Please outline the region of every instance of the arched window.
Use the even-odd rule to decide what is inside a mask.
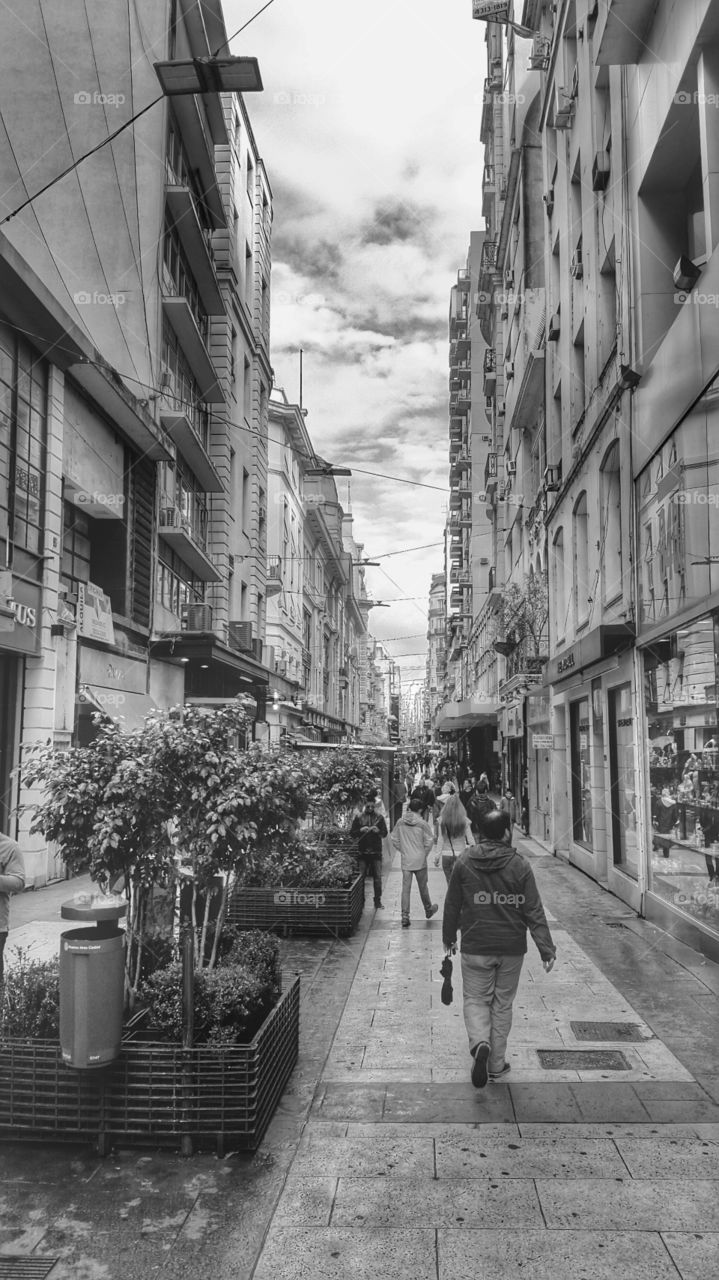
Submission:
[[[559,529],[554,538],[552,546],[551,581],[555,641],[564,638],[566,631],[566,623],[567,619],[565,558],[564,549],[564,529]]]
[[[616,440],[607,452],[601,467],[601,544],[600,561],[602,576],[602,599],[605,604],[621,598],[623,587],[621,497],[621,484],[619,464],[619,444]]]
[[[588,518],[587,495],[584,491],[578,499],[574,508],[573,528],[574,540],[574,602],[575,628],[579,629],[588,622],[590,602],[588,530]]]

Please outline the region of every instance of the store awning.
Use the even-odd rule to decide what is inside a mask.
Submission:
[[[477,699],[467,699],[446,704],[438,710],[435,726],[438,732],[445,733],[488,725],[496,725],[500,708],[500,704],[490,701],[481,701]]]
[[[79,695],[80,704],[89,704],[93,710],[99,711],[104,715],[119,721],[121,730],[129,733],[144,727],[145,717],[158,709],[157,704],[149,695],[129,692],[117,689],[91,685],[82,685]]]

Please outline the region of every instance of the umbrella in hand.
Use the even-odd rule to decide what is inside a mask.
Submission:
[[[451,1005],[453,998],[453,991],[451,979],[453,970],[452,959],[447,955],[444,959],[439,970],[444,980],[441,992],[441,1000],[444,1005]]]

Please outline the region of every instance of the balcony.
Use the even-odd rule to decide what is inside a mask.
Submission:
[[[490,347],[484,352],[483,373],[483,387],[485,397],[490,397],[496,393],[497,378],[497,368],[496,353],[494,349]]]
[[[450,333],[450,339],[457,339],[461,337],[466,337],[466,331],[469,317],[468,312],[468,291],[460,290],[458,286],[454,286],[451,293],[449,325]]]
[[[227,145],[227,134],[223,124],[221,129],[216,129],[214,137],[209,137],[195,95],[174,95],[171,100],[171,108],[190,168],[197,173],[207,209],[216,228],[220,229],[228,224],[217,180],[214,158],[214,145]]]
[[[498,482],[498,460],[496,452],[489,452],[486,459],[484,476],[485,478],[485,491],[488,495],[495,490]]]
[[[191,268],[206,315],[223,315],[226,310],[215,271],[214,262],[208,236],[203,230],[192,193],[186,185],[167,185],[166,190],[166,202],[170,216]]]
[[[224,394],[218,380],[217,374],[189,303],[183,295],[174,296],[165,294],[162,298],[162,303],[164,315],[174,331],[196,381],[202,398],[211,403],[221,404],[225,402]]]
[[[604,66],[637,64],[648,50],[647,39],[657,7],[656,0],[609,0],[609,10],[596,57],[596,65]]]
[[[465,430],[466,420],[464,416],[451,416],[449,426],[449,434],[451,442],[460,443]]]
[[[267,567],[266,593],[268,597],[277,594],[281,590],[283,585],[282,558],[279,556],[272,556],[268,558]]]
[[[459,367],[466,361],[471,349],[471,342],[468,336],[464,336],[450,341],[449,356],[450,367],[454,369]]]
[[[224,492],[224,485],[207,451],[206,446],[194,426],[188,414],[181,409],[162,407],[159,412],[159,421],[169,436],[175,443],[179,452],[189,465],[204,492]]]
[[[465,269],[460,269],[457,274],[457,290],[466,294],[469,292],[471,285],[471,276],[469,271]]]
[[[207,550],[205,538],[189,518],[175,505],[161,506],[158,532],[161,539],[175,551],[196,577],[205,582],[219,581],[221,576],[215,567]]]
[[[490,291],[494,283],[494,279],[497,268],[497,240],[485,240],[482,249],[480,271],[480,291]]]

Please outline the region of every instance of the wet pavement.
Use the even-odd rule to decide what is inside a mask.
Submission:
[[[300,1060],[258,1154],[216,1157],[122,1150],[101,1161],[87,1148],[8,1143],[0,1151],[0,1256],[48,1261],[48,1280],[134,1280],[156,1273],[172,1278],[210,1275],[219,1280],[393,1277],[440,1280],[615,1280],[617,1273],[638,1280],[717,1280],[719,1237],[713,1218],[719,1187],[719,968],[642,920],[581,873],[522,841],[532,861],[558,949],[556,969],[546,975],[531,942],[515,1007],[507,1080],[475,1091],[461,1013],[461,966],[454,964],[454,1003],[441,1005],[441,914],[426,923],[417,898],[410,929],[399,928],[400,871],[387,870],[384,912],[365,911],[358,934],[348,940],[283,941],[285,979],[299,971],[302,983]],[[55,946],[52,932],[32,926],[52,914],[40,901],[70,896],[67,885],[15,899],[13,920],[26,945]],[[540,1062],[539,1050],[571,1055],[610,1050],[612,1070],[584,1057]],[[433,899],[442,903],[445,877],[429,864]],[[578,1039],[576,1022],[621,1024],[587,1029],[596,1039]]]

